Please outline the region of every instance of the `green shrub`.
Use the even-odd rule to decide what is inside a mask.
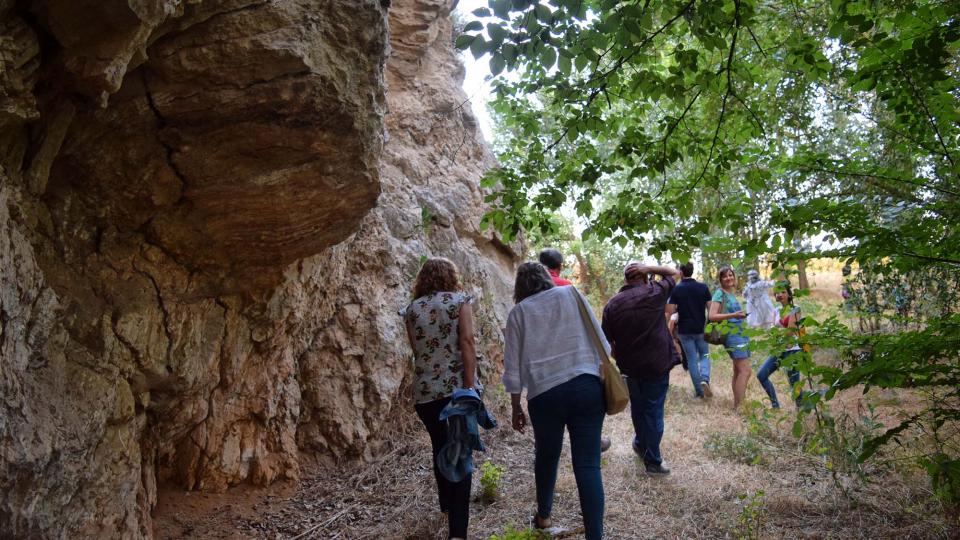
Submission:
[[[751,400],[745,406],[746,412],[745,419],[747,426],[747,430],[750,435],[758,439],[768,439],[772,440],[776,438],[776,433],[774,429],[773,422],[777,414],[775,410],[767,408],[764,404],[755,400]]]
[[[545,540],[549,538],[549,535],[543,531],[537,530],[529,527],[524,529],[517,529],[513,523],[508,523],[506,527],[501,535],[491,535],[488,540]]]
[[[867,481],[867,471],[861,457],[872,440],[881,435],[885,428],[872,405],[867,405],[867,410],[856,416],[844,412],[834,413],[823,403],[817,409],[811,409],[817,420],[813,427],[803,431],[801,441],[805,452],[821,458],[826,469],[830,472],[839,486],[840,484],[836,474],[852,475],[863,481]],[[882,460],[873,460],[872,467],[884,468],[888,465]]]
[[[748,465],[756,465],[765,463],[765,448],[756,437],[748,434],[732,434],[712,433],[704,444],[706,449],[715,455],[729,460]]]
[[[739,540],[759,540],[764,518],[764,493],[761,489],[753,493],[745,493],[737,496],[742,506],[738,515],[736,527],[733,532],[733,537]]]
[[[481,474],[480,478],[480,482],[482,490],[481,495],[481,499],[488,502],[495,500],[498,496],[503,473],[504,471],[503,467],[494,464],[490,461],[485,461],[480,469]]]

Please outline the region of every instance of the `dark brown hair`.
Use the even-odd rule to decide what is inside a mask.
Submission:
[[[460,287],[457,266],[447,258],[438,257],[428,259],[421,268],[418,274],[413,287],[413,297],[417,298],[438,292],[448,292],[459,291]]]
[[[553,288],[555,285],[545,266],[536,262],[526,262],[519,265],[516,274],[514,293],[514,299],[515,303],[519,303],[526,298],[543,291]]]

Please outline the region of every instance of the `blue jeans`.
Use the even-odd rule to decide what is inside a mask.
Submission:
[[[703,334],[680,334],[678,337],[687,359],[687,365],[696,396],[703,397],[701,386],[702,381],[709,383],[710,377],[710,371],[709,346],[705,340]]]
[[[632,377],[627,377],[627,384],[630,396],[631,415],[635,430],[634,449],[643,459],[646,464],[662,464],[660,445],[664,428],[664,405],[669,385],[669,373],[663,376],[643,379]]]
[[[564,428],[569,429],[572,464],[577,485],[586,540],[599,540],[603,535],[604,496],[600,463],[600,450],[602,426],[605,415],[604,393],[601,380],[593,375],[584,374],[539,394],[527,403],[535,440],[535,478],[537,498],[537,514],[543,518],[550,518],[559,460],[563,444]]]
[[[757,378],[769,397],[774,408],[780,408],[775,387],[769,378],[772,373],[779,369],[781,361],[794,353],[801,352],[798,350],[783,351],[780,355],[774,355],[767,358],[760,369],[757,374]],[[800,375],[798,371],[791,369],[786,370],[791,387],[791,395],[796,384],[800,379]],[[797,397],[795,400],[798,408],[801,404],[801,398]]]

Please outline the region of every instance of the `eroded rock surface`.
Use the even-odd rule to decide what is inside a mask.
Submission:
[[[387,443],[384,423],[403,400],[409,353],[396,311],[409,299],[409,285],[423,256],[444,255],[460,264],[467,288],[477,294],[478,338],[489,368],[496,364],[515,252],[476,227],[483,208],[478,178],[492,164],[458,84],[463,72],[451,48],[450,0],[395,0],[388,11],[379,0],[139,0],[119,3],[88,0],[0,1],[0,536],[82,538],[149,537],[158,483],[174,483],[185,489],[221,490],[230,485],[297,477],[301,455],[327,460],[370,458]]]

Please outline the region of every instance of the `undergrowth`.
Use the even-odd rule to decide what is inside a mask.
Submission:
[[[480,469],[481,499],[486,502],[492,502],[498,498],[504,471],[503,467],[494,464],[490,461],[485,461]]]
[[[764,499],[764,491],[759,490],[752,493],[745,493],[738,496],[739,501],[742,506],[738,515],[735,529],[733,531],[733,537],[739,540],[758,540],[762,529],[765,515]]]
[[[495,534],[490,536],[488,540],[546,540],[550,538],[549,533],[529,527],[522,529],[518,529],[512,522],[507,524],[503,532],[499,535]]]
[[[766,463],[764,447],[754,436],[747,434],[736,434],[712,433],[704,443],[704,448],[711,452],[715,456],[748,465],[757,465]]]

